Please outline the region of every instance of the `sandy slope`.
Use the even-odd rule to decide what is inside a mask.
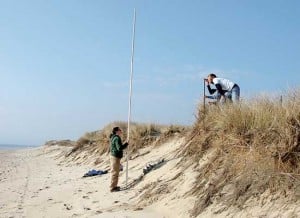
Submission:
[[[110,174],[93,177],[83,178],[84,173],[95,167],[94,163],[98,156],[84,152],[74,158],[64,156],[72,149],[68,147],[55,146],[7,152],[0,152],[0,217],[50,217],[138,217],[190,217],[190,213],[195,205],[196,199],[189,192],[198,180],[195,165],[178,165],[181,159],[176,156],[177,152],[184,144],[184,138],[175,138],[160,146],[148,147],[139,151],[129,163],[129,183],[132,188],[115,193],[109,193]],[[265,193],[261,196],[249,199],[241,209],[225,203],[219,204],[214,202],[200,213],[198,217],[300,217],[300,209],[297,202],[287,202],[282,196]],[[157,160],[162,158],[166,159],[163,165],[147,174],[142,179],[134,181],[139,178],[146,163]],[[100,162],[95,169],[103,170],[109,168],[109,158],[106,154],[100,157]],[[214,152],[210,151],[200,160],[199,165],[203,166],[208,163]],[[120,186],[125,187],[125,173],[121,172]],[[221,191],[226,195],[230,195],[231,189]]]
[[[158,190],[163,193],[170,193],[169,188],[164,181],[171,180],[176,173],[176,165],[178,159],[171,160],[177,148],[181,145],[182,139],[176,139],[158,148],[152,149],[150,153],[145,149],[141,151],[141,155],[130,161],[129,181],[132,182],[134,178],[138,178],[142,174],[142,169],[147,162],[164,157],[167,161],[164,165],[148,174],[132,188],[116,193],[110,193],[109,188],[110,174],[95,177],[81,178],[87,171],[94,168],[92,162],[81,164],[84,160],[79,158],[76,163],[62,164],[64,158],[60,155],[63,149],[67,152],[70,148],[57,146],[7,152],[1,152],[0,197],[0,217],[178,217],[187,216],[187,208],[183,208],[184,202],[187,206],[190,199],[183,199],[179,207],[175,204],[171,207],[167,206],[170,198],[176,199],[176,194],[169,194],[167,199],[155,204],[150,204],[156,201],[160,194],[156,192],[155,196],[145,188],[151,186],[151,190]],[[105,160],[97,169],[104,169],[108,167],[108,156],[104,156]],[[125,186],[125,174],[121,173],[121,186]]]

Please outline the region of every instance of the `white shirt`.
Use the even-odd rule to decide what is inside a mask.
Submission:
[[[235,84],[236,83],[234,83],[227,79],[221,78],[214,78],[213,81],[214,85],[218,84],[221,85],[222,89],[222,90],[227,91],[231,91],[231,90]]]

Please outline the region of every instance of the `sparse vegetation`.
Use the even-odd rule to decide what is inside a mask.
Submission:
[[[176,134],[180,134],[184,135],[187,131],[188,127],[178,125],[174,125],[166,126],[168,125],[146,124],[132,123],[130,131],[130,142],[129,151],[133,154],[141,148],[142,148],[156,142],[157,144],[168,139]],[[111,131],[114,126],[118,126],[122,129],[124,134],[122,138],[124,142],[127,137],[127,123],[118,121],[118,122],[111,123],[106,126],[101,130],[96,131],[87,133],[80,137],[76,142],[68,141],[70,146],[73,146],[72,150],[65,156],[75,156],[83,151],[87,151],[90,153],[95,153],[99,156],[109,151],[109,138]],[[57,144],[61,144],[58,140]]]

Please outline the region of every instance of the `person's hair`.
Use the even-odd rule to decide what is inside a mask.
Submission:
[[[112,129],[112,133],[110,134],[110,138],[112,138],[112,136],[116,135],[117,131],[121,130],[120,129],[119,127],[115,127]]]
[[[207,76],[215,78],[218,77],[214,74],[210,74]]]

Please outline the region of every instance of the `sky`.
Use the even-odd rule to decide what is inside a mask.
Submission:
[[[134,65],[132,107],[132,121],[189,125],[193,124],[197,107],[203,96],[203,78],[209,73],[214,73],[221,77],[230,79],[241,87],[241,98],[248,98],[264,93],[278,93],[299,87],[300,77],[300,63],[299,59],[300,43],[300,0],[245,0],[241,1],[235,0],[135,0],[91,0],[87,1],[79,0],[30,0],[24,1],[8,0],[0,0],[0,144],[15,144],[42,145],[45,141],[55,139],[69,139],[76,140],[86,132],[98,130],[108,123],[127,120],[133,13],[135,7],[137,12]]]

